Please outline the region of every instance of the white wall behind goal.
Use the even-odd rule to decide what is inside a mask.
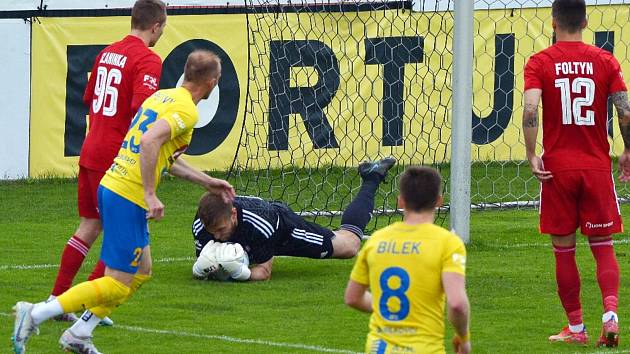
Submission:
[[[2,132],[2,140],[0,144],[0,179],[13,179],[28,176],[29,128],[30,70],[30,25],[21,19],[0,20],[0,37],[3,43],[0,47],[0,77],[3,81],[0,85],[0,132]]]

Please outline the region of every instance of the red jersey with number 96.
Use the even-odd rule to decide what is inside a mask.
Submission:
[[[542,119],[544,152],[542,156],[545,169],[552,172],[577,169],[611,170],[610,149],[607,136],[608,98],[612,93],[626,90],[620,66],[612,54],[602,49],[580,42],[571,42],[561,41],[530,57],[524,71],[525,89],[542,89],[543,121]]]
[[[147,47],[141,39],[132,35],[128,35],[120,41],[112,44],[101,51],[96,58],[83,98],[84,103],[89,106],[89,130],[82,147],[79,164],[89,169],[104,172],[110,167],[128,130],[133,117],[146,98],[152,94],[158,89],[162,66],[160,57]]]

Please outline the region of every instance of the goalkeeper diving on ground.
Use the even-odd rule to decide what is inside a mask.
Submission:
[[[364,230],[371,218],[376,191],[396,161],[392,156],[377,161],[361,163],[357,168],[362,180],[359,192],[343,212],[339,229],[334,231],[306,220],[294,212],[284,203],[264,200],[260,198],[237,196],[234,201],[228,202],[215,194],[207,193],[201,198],[192,226],[192,231],[195,242],[197,259],[192,269],[194,277],[198,279],[235,280],[242,281],[271,279],[273,256],[290,256],[320,259],[329,258],[352,258],[357,254],[360,248]]]

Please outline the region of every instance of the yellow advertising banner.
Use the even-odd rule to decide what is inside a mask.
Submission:
[[[129,17],[100,17],[96,18],[41,18],[41,23],[33,24],[33,58],[32,71],[30,173],[33,177],[55,175],[69,176],[78,173],[78,155],[87,130],[87,107],[83,107],[82,96],[95,57],[103,47],[124,37],[129,32],[130,22]],[[200,124],[206,124],[204,129],[197,129],[191,147],[199,151],[209,148],[198,146],[217,144],[210,153],[186,157],[187,161],[207,170],[227,169],[231,165],[240,136],[244,113],[247,82],[247,33],[244,13],[218,16],[170,16],[163,36],[153,49],[164,60],[161,87],[175,86],[182,75],[186,57],[194,48],[208,48],[222,54],[224,65],[223,79],[211,102],[200,103],[200,111],[206,115],[200,117]],[[214,130],[219,125],[223,134],[210,142],[204,141],[203,130]],[[217,111],[213,120],[208,122],[213,111]],[[221,101],[217,110],[216,100]],[[232,107],[223,108],[228,102]]]
[[[315,166],[325,163],[348,165],[369,156],[392,154],[407,162],[421,163],[448,162],[450,155],[450,128],[452,119],[473,119],[473,160],[512,160],[525,158],[521,127],[522,69],[528,57],[551,43],[550,8],[539,9],[475,11],[474,108],[469,117],[451,117],[452,14],[436,12],[420,13],[398,9],[376,11],[267,13],[250,14],[170,15],[163,37],[154,49],[165,60],[160,88],[175,86],[180,79],[187,54],[195,48],[215,50],[223,59],[223,73],[219,88],[209,100],[200,104],[200,120],[186,159],[203,170],[227,170],[236,156],[240,165],[255,169],[287,165]],[[30,176],[73,175],[77,170],[78,155],[87,127],[87,108],[82,105],[81,98],[94,58],[103,47],[126,36],[129,28],[129,17],[105,17],[44,18],[33,24]],[[589,6],[589,30],[585,32],[584,41],[614,51],[626,72],[630,72],[630,31],[627,27],[628,6]],[[618,152],[622,147],[621,139],[615,139],[614,149]],[[609,133],[618,136],[616,125]]]

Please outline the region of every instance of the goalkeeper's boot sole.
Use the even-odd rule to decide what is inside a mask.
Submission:
[[[560,333],[550,336],[549,339],[550,342],[561,342],[579,345],[583,345],[583,346],[588,344],[589,338],[585,328],[582,332],[574,333],[570,331],[568,326],[565,326]]]
[[[362,162],[358,167],[359,175],[364,179],[370,176],[374,175],[378,177],[381,182],[386,178],[388,172],[391,168],[396,162],[395,158],[390,156],[377,161],[366,162]]]
[[[609,320],[603,324],[601,335],[596,345],[598,347],[617,347],[619,342],[619,330],[618,323],[614,320]]]
[[[64,351],[79,354],[103,354],[99,352],[92,342],[92,337],[81,337],[77,336],[69,329],[64,331],[62,335],[59,340],[59,344]]]

